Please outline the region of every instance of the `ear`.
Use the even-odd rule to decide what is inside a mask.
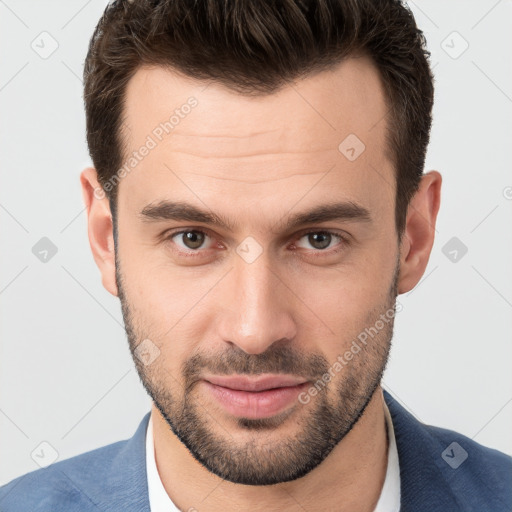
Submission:
[[[405,228],[400,248],[400,272],[398,284],[398,293],[401,294],[410,291],[419,281],[423,275],[429,259],[435,236],[435,227],[440,201],[442,178],[438,171],[430,171],[422,176],[419,188],[411,200],[408,209]]]
[[[87,210],[88,224],[88,234],[90,245],[94,259],[102,275],[102,283],[106,290],[115,296],[119,296],[115,276],[115,256],[112,219],[109,202],[107,197],[97,178],[97,171],[93,168],[86,168],[81,174],[80,179],[82,190],[83,199]]]

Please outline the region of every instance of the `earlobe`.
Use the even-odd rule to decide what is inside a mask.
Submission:
[[[401,265],[398,286],[398,294],[409,292],[419,282],[425,271],[434,241],[436,220],[440,204],[440,198],[442,179],[441,174],[436,171],[431,171],[422,176],[420,187],[411,200],[408,209],[405,230],[403,234],[400,250]]]
[[[83,197],[86,208],[88,220],[88,234],[90,245],[94,259],[101,273],[103,286],[114,296],[118,296],[117,286],[115,276],[115,254],[112,219],[109,202],[97,178],[97,171],[93,168],[86,168],[81,174],[80,179]]]

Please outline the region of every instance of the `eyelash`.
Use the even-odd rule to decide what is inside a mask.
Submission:
[[[296,239],[297,241],[306,236],[313,233],[326,233],[338,239],[340,243],[334,249],[320,250],[310,250],[313,257],[321,257],[327,254],[331,255],[336,254],[344,250],[344,247],[350,245],[350,241],[348,237],[340,234],[338,232],[325,229],[311,229],[298,235]],[[201,229],[190,228],[186,229],[181,229],[177,231],[168,232],[163,235],[164,240],[171,242],[174,237],[178,235],[190,232],[194,232],[201,233],[211,238],[212,238],[208,231]],[[198,250],[190,250],[189,252],[180,250],[175,251],[182,255],[191,258],[198,257],[202,257],[201,253],[205,250],[196,249]]]

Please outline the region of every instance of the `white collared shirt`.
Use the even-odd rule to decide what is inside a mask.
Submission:
[[[399,512],[400,508],[401,489],[399,462],[397,447],[392,419],[387,405],[384,401],[384,407],[388,433],[388,457],[386,474],[385,479],[378,502],[373,512]]]
[[[388,448],[388,459],[386,475],[379,499],[374,512],[399,512],[400,506],[400,484],[399,463],[394,431],[393,425],[387,405],[384,402],[385,414],[388,427],[388,435],[389,439]],[[168,495],[160,478],[157,468],[155,459],[153,433],[152,415],[151,414],[146,435],[146,462],[149,498],[150,508],[151,512],[180,512]]]

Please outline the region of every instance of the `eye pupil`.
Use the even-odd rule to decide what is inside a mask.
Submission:
[[[204,234],[200,232],[196,231],[191,231],[183,233],[183,241],[186,246],[191,249],[195,249],[200,247],[204,241]]]
[[[323,249],[329,246],[332,238],[330,234],[326,232],[318,232],[316,233],[310,233],[308,236],[308,240],[311,245],[317,249]]]

